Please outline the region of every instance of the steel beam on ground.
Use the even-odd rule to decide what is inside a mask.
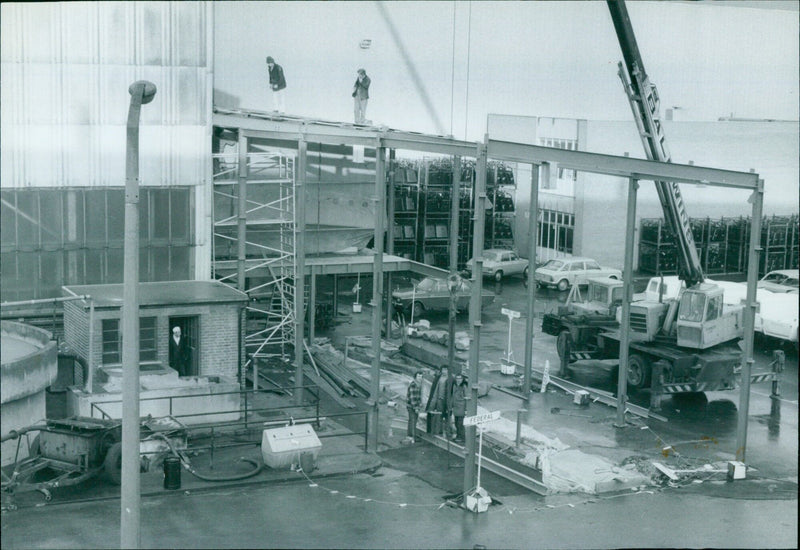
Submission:
[[[481,467],[503,478],[540,495],[547,495],[551,493],[543,483],[520,472],[487,457],[483,455]],[[451,441],[449,442],[442,437],[430,434],[420,431],[421,438],[425,441],[449,452],[461,458],[465,458],[465,470],[467,461],[468,452],[466,448]]]

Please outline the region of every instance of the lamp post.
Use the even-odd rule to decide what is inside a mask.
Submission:
[[[140,548],[140,476],[139,447],[140,431],[139,394],[139,235],[139,125],[141,106],[152,101],[156,93],[156,85],[147,81],[136,81],[128,88],[131,96],[127,125],[126,168],[124,230],[124,275],[122,321],[122,428],[121,516],[120,548]]]

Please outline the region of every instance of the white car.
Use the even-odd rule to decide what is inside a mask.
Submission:
[[[522,274],[523,278],[527,278],[529,262],[527,259],[519,257],[517,253],[512,250],[500,249],[485,249],[483,255],[482,273],[484,277],[491,277],[500,282],[505,275]],[[472,274],[473,259],[471,257],[466,263],[466,268],[470,275]]]
[[[622,274],[620,270],[602,266],[596,261],[590,258],[578,257],[552,259],[535,270],[535,278],[537,285],[556,288],[562,292],[574,285],[587,285],[589,278],[603,278],[622,279]]]
[[[779,293],[787,293],[792,292],[797,293],[800,285],[800,270],[795,269],[793,270],[777,270],[767,273],[758,283],[758,288],[763,288],[772,292]]]

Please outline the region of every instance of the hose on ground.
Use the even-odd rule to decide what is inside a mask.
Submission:
[[[169,439],[162,434],[153,434],[153,436],[165,441],[173,455],[178,458],[185,469],[194,476],[202,480],[212,482],[221,482],[242,480],[259,474],[264,469],[264,464],[256,460],[245,457],[240,457],[239,461],[251,463],[254,467],[253,470],[239,474],[235,474],[230,476],[209,476],[199,473],[192,467],[191,462],[185,454],[176,450]]]

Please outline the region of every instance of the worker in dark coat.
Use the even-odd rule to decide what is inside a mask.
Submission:
[[[449,369],[445,364],[439,371],[438,376],[434,379],[426,406],[428,420],[428,432],[437,435],[441,435],[444,427],[449,415],[448,401],[449,397],[449,387],[448,380]]]
[[[269,83],[272,91],[273,105],[273,111],[283,114],[285,110],[284,94],[283,90],[287,87],[283,69],[280,65],[276,63],[272,57],[268,55],[266,62],[268,67]]]
[[[455,423],[455,441],[463,443],[465,438],[464,431],[464,420],[466,413],[466,406],[467,402],[470,398],[467,391],[468,381],[467,377],[459,373],[455,377],[450,396],[450,405]]]
[[[177,371],[180,376],[188,376],[191,362],[191,352],[187,337],[182,335],[180,327],[176,326],[172,330],[172,334],[169,340],[169,363],[170,367]]]

